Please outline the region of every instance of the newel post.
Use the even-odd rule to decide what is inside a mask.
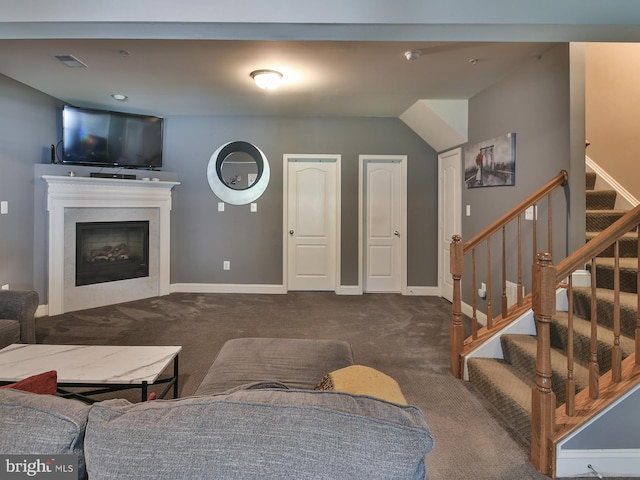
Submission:
[[[458,378],[462,378],[461,355],[464,344],[464,332],[462,322],[461,287],[461,279],[463,272],[463,246],[460,235],[453,235],[450,249],[450,270],[453,280],[452,319],[450,330],[450,368],[452,375]]]
[[[538,253],[537,262],[533,268],[533,291],[532,305],[536,321],[537,335],[536,384],[532,390],[531,447],[531,462],[538,471],[546,474],[550,472],[550,461],[549,440],[555,431],[555,419],[556,401],[552,386],[551,350],[550,341],[550,327],[551,319],[555,314],[555,308],[556,270],[549,253]]]

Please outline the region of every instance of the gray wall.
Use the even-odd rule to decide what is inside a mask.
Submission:
[[[510,132],[516,132],[516,186],[467,189],[463,184],[462,199],[463,216],[462,229],[463,241],[469,240],[487,226],[516,205],[564,169],[570,172],[569,144],[570,136],[569,70],[569,50],[567,45],[561,45],[547,52],[539,59],[534,59],[516,72],[470,99],[469,106],[469,144],[497,137]],[[568,247],[566,219],[561,216],[567,207],[567,189],[561,189],[552,196],[554,224],[553,254],[556,262],[566,256]],[[517,241],[507,239],[507,280],[517,282]],[[533,259],[531,232],[532,222],[523,222],[524,252],[523,267],[529,272]],[[538,227],[538,251],[547,251],[546,202],[540,202]],[[463,279],[463,301],[471,304],[471,262],[465,258],[465,275]],[[494,315],[498,313],[501,276],[501,270],[493,268],[492,273]],[[486,257],[482,248],[477,261],[478,283],[487,281]],[[501,239],[499,235],[491,245],[492,264],[502,256]],[[523,275],[526,292],[530,291],[530,272]],[[486,302],[478,298],[478,308],[486,313]],[[465,205],[471,205],[471,217],[464,216]],[[508,237],[517,233],[516,229],[507,232]]]
[[[172,283],[204,283],[281,285],[282,281],[283,154],[340,154],[342,163],[342,232],[341,285],[356,285],[358,277],[358,154],[408,154],[408,286],[437,286],[437,157],[435,152],[398,119],[378,118],[327,118],[213,117],[168,117],[165,124],[165,169],[178,173],[178,180],[183,183],[176,189],[172,222]],[[207,165],[211,155],[220,145],[233,140],[249,141],[259,147],[270,161],[271,179],[265,194],[257,200],[258,213],[250,213],[249,206],[226,205],[224,212],[217,212],[218,199],[210,190],[206,176]],[[231,270],[223,271],[223,260],[231,261]]]
[[[33,167],[34,163],[48,162],[50,157],[50,145],[56,142],[56,108],[58,101],[0,74],[0,200],[8,201],[9,211],[8,215],[0,215],[0,285],[9,284],[12,289],[34,289],[35,264],[33,256],[34,248],[34,185]]]

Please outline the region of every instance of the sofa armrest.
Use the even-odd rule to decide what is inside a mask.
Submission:
[[[5,319],[17,320],[20,324],[20,340],[24,343],[35,343],[35,314],[39,301],[39,297],[36,291],[26,291],[0,290],[0,318]]]

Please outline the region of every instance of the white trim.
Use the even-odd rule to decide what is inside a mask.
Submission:
[[[401,170],[400,172],[401,204],[400,233],[401,256],[400,277],[400,294],[407,295],[408,245],[407,242],[407,155],[377,155],[359,154],[358,185],[358,283],[364,291],[363,276],[364,268],[364,207],[364,163],[368,161],[399,161]]]
[[[627,202],[629,203],[632,208],[640,204],[640,201],[637,199],[623,187],[601,167],[589,157],[585,155],[585,164],[596,173],[598,177],[610,186],[621,197]]]
[[[35,317],[38,318],[45,317],[49,315],[49,308],[48,304],[43,304],[38,306],[35,313]]]
[[[444,248],[442,235],[444,212],[444,192],[442,186],[442,162],[444,158],[455,155],[458,155],[460,159],[458,174],[459,175],[462,168],[462,149],[460,147],[438,154],[438,257],[438,285],[440,289],[439,295],[442,296],[443,290],[444,271],[443,267],[444,263],[443,252]],[[454,219],[454,223],[458,226],[460,230],[457,234],[462,234],[461,228],[462,226],[462,213],[461,209],[462,195],[461,177],[460,176],[458,194],[456,200],[459,208],[453,210],[457,213],[458,217]]]
[[[426,287],[428,286],[408,286],[406,294],[408,296],[433,296],[440,297],[440,287],[438,286]]]
[[[256,294],[286,294],[287,292],[283,285],[237,284],[209,284],[187,283],[171,284],[170,289],[171,293],[233,293]]]
[[[336,290],[336,294],[341,295],[362,295],[363,293],[362,289],[360,285],[356,285],[350,286],[342,285]]]
[[[325,159],[335,161],[336,167],[335,182],[336,180],[336,209],[335,216],[336,220],[335,231],[335,278],[334,291],[336,292],[340,289],[341,275],[341,193],[341,154],[283,154],[283,214],[282,218],[283,226],[282,238],[283,258],[283,289],[288,292],[288,194],[288,162],[292,159],[320,160]]]
[[[601,449],[579,450],[561,450],[558,448],[556,459],[556,478],[569,477],[587,477],[596,478],[593,471],[586,466],[591,465],[601,476],[606,478],[615,477],[640,477],[640,449]]]
[[[473,306],[463,302],[461,305],[461,309],[463,314],[471,318],[473,315]],[[479,323],[486,326],[487,320],[486,313],[476,310],[476,317]]]

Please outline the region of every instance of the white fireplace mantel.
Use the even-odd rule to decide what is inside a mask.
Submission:
[[[157,209],[158,226],[158,251],[155,260],[157,269],[156,282],[153,288],[157,295],[165,295],[170,293],[170,225],[171,191],[179,182],[118,179],[90,177],[79,177],[42,175],[47,184],[47,209],[49,213],[49,266],[48,299],[49,315],[59,314],[75,309],[64,304],[69,292],[65,292],[65,268],[70,268],[65,259],[65,252],[68,256],[70,246],[65,244],[65,215],[72,209],[80,209],[88,214],[94,212],[99,215],[108,211],[112,215],[126,214],[134,209]],[[73,296],[82,295],[84,289],[92,302],[87,308],[105,305],[113,302],[114,298],[124,301],[136,300],[132,280],[126,280],[109,287],[111,291],[103,286],[93,286],[93,290],[78,286]],[[108,292],[102,300],[97,292]]]

